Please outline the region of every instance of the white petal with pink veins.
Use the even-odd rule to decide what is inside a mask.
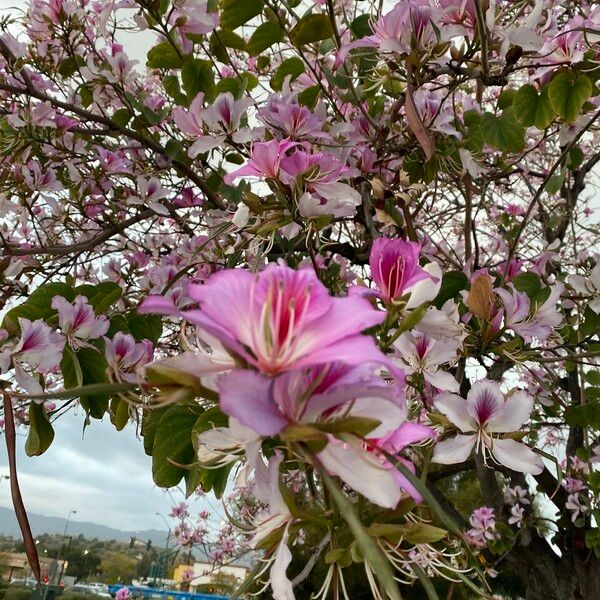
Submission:
[[[533,409],[533,398],[524,391],[518,391],[507,397],[503,410],[495,417],[490,420],[489,425],[492,432],[505,433],[517,431],[528,421],[530,414]]]
[[[466,432],[477,430],[477,424],[469,415],[467,411],[467,401],[461,397],[452,393],[445,392],[436,396],[434,400],[434,405],[436,409],[448,417],[448,419],[462,431]]]

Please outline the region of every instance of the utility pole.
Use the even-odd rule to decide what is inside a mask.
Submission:
[[[162,585],[163,575],[163,568],[166,568],[168,564],[169,546],[171,535],[171,529],[169,524],[165,517],[160,513],[156,511],[156,515],[162,518],[168,530],[166,538],[165,551],[161,557],[157,557],[157,565],[159,570],[159,587],[163,586]],[[155,572],[154,584],[156,585],[156,570]]]
[[[57,585],[60,585],[64,570],[64,566],[60,563],[62,552],[62,542],[59,547],[59,550],[57,558],[57,562],[60,569],[59,574]],[[66,539],[66,535],[71,516],[72,514],[76,514],[78,510],[70,510],[67,518],[63,534],[63,539]]]

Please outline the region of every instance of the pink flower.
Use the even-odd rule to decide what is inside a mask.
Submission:
[[[71,346],[76,349],[87,344],[83,343],[89,339],[96,339],[107,333],[109,326],[109,322],[106,316],[102,315],[96,317],[93,308],[88,302],[87,298],[83,296],[77,296],[73,304],[69,303],[66,299],[60,296],[55,296],[52,301],[51,307],[58,311],[59,326],[68,339]]]
[[[426,382],[441,390],[455,392],[459,392],[459,385],[456,379],[449,373],[441,370],[439,366],[454,362],[457,358],[457,352],[461,343],[461,339],[449,338],[435,339],[424,333],[414,330],[402,334],[394,344],[402,360],[402,368],[408,373],[421,373]]]
[[[112,339],[105,337],[105,357],[107,361],[111,372],[117,381],[123,381],[135,383],[140,379],[136,372],[152,359],[153,349],[152,343],[148,340],[136,343],[135,339],[131,335],[121,332],[117,332]]]
[[[271,265],[257,275],[241,269],[229,269],[213,275],[206,285],[191,285],[187,293],[200,304],[200,309],[183,312],[184,317],[215,337],[229,350],[263,372],[272,375],[288,370],[338,361],[351,365],[366,362],[386,362],[385,356],[376,348],[373,338],[360,334],[364,330],[379,324],[386,315],[376,310],[364,299],[357,297],[333,298],[312,270],[304,269],[296,271],[284,265]]]
[[[529,297],[523,292],[512,289],[512,293],[504,289],[496,289],[495,291],[502,301],[505,309],[505,327],[509,328],[522,337],[526,342],[530,343],[535,339],[541,342],[545,341],[562,321],[562,316],[556,306],[564,289],[564,285],[558,281],[550,290],[550,294],[546,301],[540,305],[534,305],[533,313],[530,317],[531,304]]]
[[[328,136],[323,131],[323,119],[314,114],[305,106],[299,105],[295,99],[287,98],[283,98],[276,96],[268,100],[266,106],[259,111],[259,115],[262,121],[285,137],[297,140],[306,139],[322,138]]]
[[[296,143],[285,140],[279,141],[275,139],[265,142],[255,143],[252,148],[251,156],[247,164],[224,176],[224,181],[227,185],[231,185],[236,178],[244,176],[252,176],[266,178],[277,179],[279,175],[280,163],[285,154],[288,149],[296,145]]]
[[[378,238],[373,244],[370,255],[369,261],[372,277],[380,292],[383,300],[386,304],[399,301],[418,282],[428,279],[434,279],[426,270],[420,267],[419,262],[420,244],[400,239]]]
[[[129,588],[123,587],[116,592],[115,600],[128,600],[130,596]]]
[[[465,400],[456,394],[448,393],[439,394],[434,401],[435,408],[445,415],[462,433],[437,443],[432,461],[443,464],[450,464],[464,462],[474,448],[483,454],[484,460],[490,455],[496,462],[516,471],[530,473],[535,475],[541,473],[544,467],[542,460],[527,446],[510,438],[503,438],[493,435],[519,431],[528,420],[533,407],[533,398],[524,391],[517,391],[505,398],[497,383],[484,379],[474,383]]]
[[[218,385],[221,407],[224,412],[261,435],[269,436],[278,434],[289,425],[314,423],[334,420],[339,411],[346,415],[379,419],[381,424],[374,433],[375,437],[381,437],[398,427],[406,415],[402,385],[391,386],[375,373],[375,368],[365,365],[352,367],[339,363],[286,372],[273,379],[254,371],[238,369],[222,377]]]
[[[483,506],[473,511],[469,520],[472,528],[466,532],[468,540],[476,547],[485,547],[489,542],[499,538],[500,534],[496,529],[495,512],[493,508]]]
[[[32,322],[24,318],[18,318],[21,331],[21,336],[16,346],[12,349],[5,350],[0,357],[0,362],[3,371],[7,370],[6,358],[11,359],[15,370],[15,377],[18,383],[30,393],[39,393],[43,391],[38,379],[33,373],[44,374],[52,372],[59,367],[65,342],[64,338],[59,333],[55,332],[41,319]]]

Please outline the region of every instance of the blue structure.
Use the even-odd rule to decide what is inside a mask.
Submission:
[[[230,600],[227,596],[209,594],[205,593],[195,593],[179,591],[158,589],[156,588],[132,586],[125,586],[117,584],[107,586],[110,594],[114,597],[118,590],[123,588],[127,588],[133,597],[143,597],[148,599],[160,597],[165,599],[170,598],[174,600]]]

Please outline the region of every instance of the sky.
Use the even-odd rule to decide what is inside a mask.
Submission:
[[[173,503],[184,500],[183,493],[176,490],[169,495],[153,483],[151,475],[151,458],[145,455],[141,440],[136,437],[135,427],[131,426],[120,432],[116,431],[107,417],[102,421],[93,420],[83,433],[84,412],[80,409],[76,414],[68,413],[54,422],[56,437],[50,448],[41,457],[27,457],[24,451],[26,429],[22,428],[18,433],[18,470],[22,493],[27,510],[39,514],[66,518],[71,509],[78,512],[71,520],[93,522],[124,530],[152,529],[165,529],[164,522],[155,512],[162,513],[166,518]],[[0,506],[12,508],[8,484],[3,480],[0,484]],[[8,474],[6,448],[3,435],[0,439],[0,475]],[[213,508],[196,499],[192,504],[194,512]]]

